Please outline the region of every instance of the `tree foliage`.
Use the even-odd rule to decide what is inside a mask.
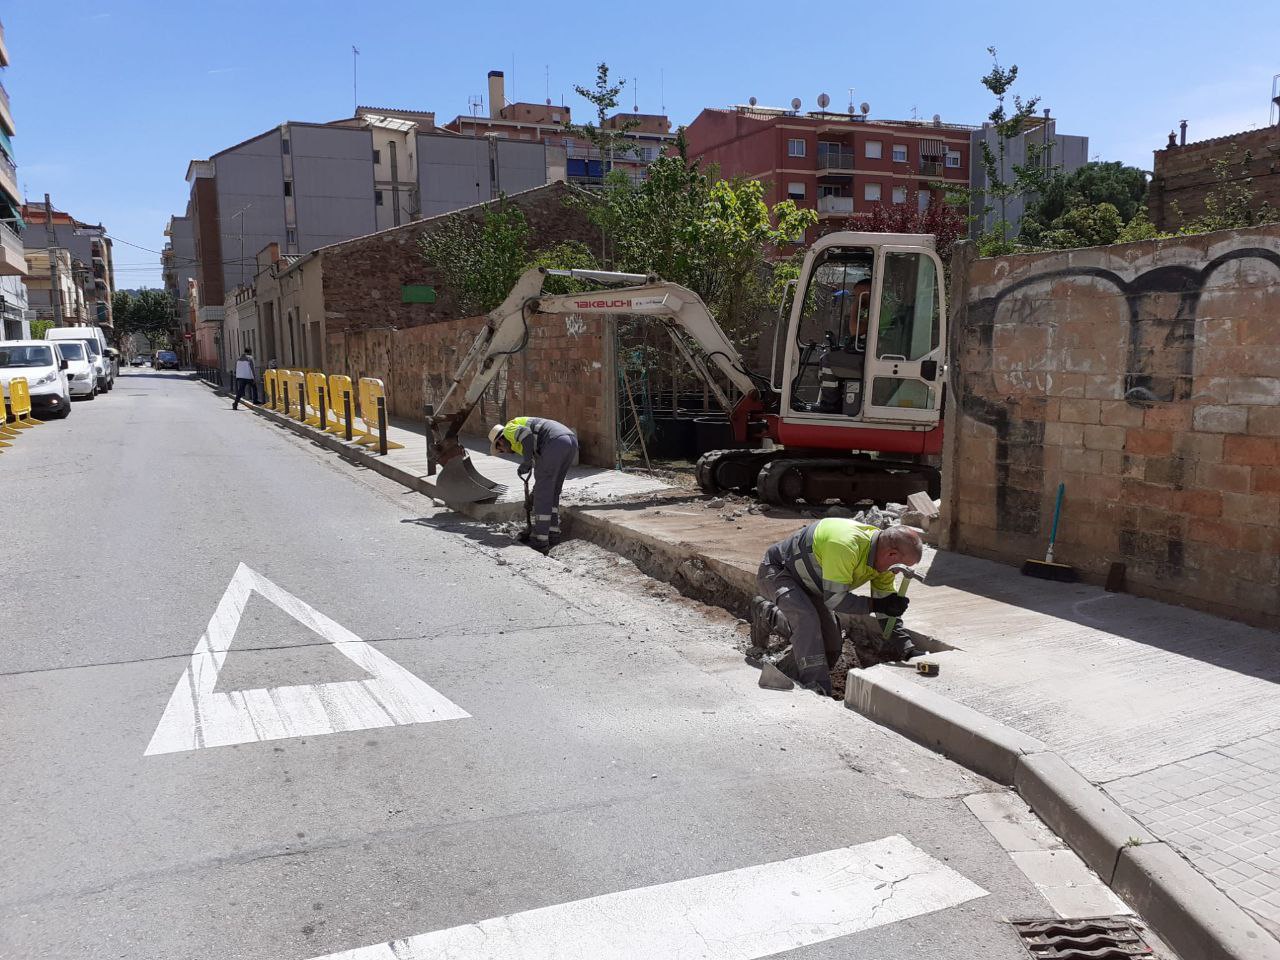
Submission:
[[[647,177],[640,185],[614,179],[607,190],[590,195],[583,201],[608,240],[610,267],[624,272],[653,273],[689,287],[705,301],[728,334],[742,343],[755,333],[760,309],[769,304],[773,289],[771,253],[802,238],[806,229],[818,221],[815,213],[786,200],[771,206],[765,201],[765,186],[759,181],[738,178],[723,180],[678,156],[660,157],[649,166]]]
[[[1040,192],[1028,200],[1021,226],[1020,238],[1023,243],[1032,246],[1055,246],[1053,242],[1044,242],[1043,233],[1056,229],[1055,221],[1077,208],[1094,208],[1104,203],[1114,207],[1123,225],[1127,224],[1144,208],[1148,183],[1147,174],[1140,169],[1117,162],[1092,161],[1069,173],[1055,173],[1047,179]]]
[[[626,81],[609,82],[609,67],[603,62],[598,64],[595,84],[591,88],[575,84],[574,91],[592,105],[596,114],[596,121],[570,126],[570,131],[586,140],[599,150],[601,157],[606,159],[626,153],[632,146],[626,135],[631,130],[638,126],[639,122],[631,118],[620,121],[616,126],[606,126],[612,113],[617,110],[621,93]]]
[[[943,201],[937,192],[932,192],[928,206],[923,210],[918,209],[917,197],[908,197],[909,202],[900,204],[878,205],[869,213],[860,215],[854,229],[862,231],[913,234],[930,234],[934,236],[937,250],[944,263],[948,263],[954,245],[967,236],[967,217],[954,206]]]
[[[460,308],[469,315],[485,313],[497,307],[506,297],[522,273],[530,267],[539,265],[569,268],[593,268],[596,264],[586,247],[579,243],[563,243],[547,251],[531,250],[532,232],[522,210],[505,202],[504,196],[497,205],[485,209],[479,218],[465,217],[447,218],[438,230],[420,239],[419,244],[423,257],[439,273],[442,283],[455,297]],[[551,292],[568,292],[569,286],[566,280],[554,277],[545,288]]]
[[[1007,211],[1009,199],[1042,191],[1047,176],[1042,163],[1043,145],[1029,140],[1025,145],[1025,161],[1021,164],[1012,163],[1008,158],[1008,143],[1024,133],[1040,101],[1039,96],[1025,100],[1018,94],[1010,94],[1019,74],[1017,64],[1004,69],[1000,64],[995,46],[987,48],[992,61],[992,68],[981,80],[983,86],[995,97],[996,103],[988,118],[995,133],[996,145],[994,149],[985,139],[981,144],[981,162],[985,171],[986,186],[981,199],[983,217],[997,209],[1000,217],[983,238],[979,245],[1000,252],[1008,252],[1012,245],[1008,235],[1010,228]]]
[[[123,343],[134,334],[141,334],[153,349],[168,345],[174,325],[174,304],[167,291],[155,289],[143,289],[135,297],[124,291],[116,291],[112,298],[112,311],[115,334],[118,343]]]
[[[1250,150],[1242,153],[1234,145],[1225,155],[1210,162],[1214,183],[1205,196],[1203,214],[1187,220],[1175,203],[1174,209],[1181,222],[1179,233],[1200,233],[1223,229],[1237,229],[1255,226],[1280,219],[1280,214],[1266,202],[1255,203],[1256,192],[1252,187],[1252,178],[1245,175],[1253,158]]]

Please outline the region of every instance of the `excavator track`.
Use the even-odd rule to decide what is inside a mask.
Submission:
[[[760,470],[773,459],[784,454],[781,450],[769,451],[746,449],[730,449],[707,452],[700,457],[696,466],[696,476],[700,489],[705,493],[712,495],[728,492],[743,495],[750,495],[754,492]]]
[[[765,464],[758,475],[756,486],[758,496],[767,503],[785,507],[804,505],[815,506],[835,499],[851,506],[868,501],[880,504],[892,501],[902,502],[912,493],[923,491],[936,498],[940,490],[940,477],[936,469],[916,463],[887,461],[864,457],[794,458],[780,455]]]

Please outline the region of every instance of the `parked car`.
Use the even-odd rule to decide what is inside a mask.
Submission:
[[[154,369],[179,369],[179,359],[175,352],[167,350],[161,350],[156,352],[153,363]]]
[[[130,362],[130,366],[135,367],[139,367],[144,366],[147,362],[147,358],[141,355],[135,355]]]
[[[115,376],[113,364],[105,352],[106,341],[99,327],[53,327],[45,333],[45,340],[57,341],[80,340],[86,343],[88,351],[97,370],[99,392],[105,392],[113,389]]]
[[[54,342],[63,360],[67,362],[66,375],[71,397],[84,397],[91,400],[95,399],[99,390],[96,373],[85,342],[78,340],[67,340]]]
[[[0,384],[8,397],[10,380],[16,377],[25,377],[28,384],[33,412],[40,411],[58,419],[68,417],[71,407],[66,371],[69,363],[61,357],[53,343],[39,340],[19,340],[15,341],[0,341]]]

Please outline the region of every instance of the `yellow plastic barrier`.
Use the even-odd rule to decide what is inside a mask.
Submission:
[[[3,441],[5,441],[17,438],[20,435],[20,431],[11,425],[11,418],[5,402],[4,391],[0,386],[0,447],[9,447],[12,445]]]
[[[327,431],[336,435],[345,436],[348,428],[346,421],[349,409],[353,421],[356,408],[356,398],[351,378],[344,375],[331,375],[328,379],[327,400],[329,411]],[[350,398],[349,406],[345,401],[346,397]],[[353,422],[350,427],[355,430]]]
[[[360,406],[360,417],[367,429],[358,432],[362,435],[354,439],[360,444],[380,447],[378,412],[378,400],[383,399],[385,408],[385,390],[383,382],[376,378],[361,378],[359,382]],[[403,445],[386,438],[385,443],[386,449],[403,449]]]
[[[295,370],[284,370],[279,373],[283,388],[287,388],[288,400],[287,406],[283,407],[282,412],[291,417],[300,418],[301,407],[306,403],[305,391],[305,374]]]
[[[278,402],[279,392],[279,385],[277,371],[276,369],[266,369],[263,374],[263,385],[264,395],[262,405],[270,409],[275,409]]]
[[[305,373],[305,395],[310,411],[306,416],[305,422],[309,425],[317,427],[321,426],[321,405],[327,406],[326,400],[322,395],[328,388],[326,375],[320,372],[309,371]]]
[[[13,420],[13,427],[20,429],[26,429],[40,425],[31,415],[32,408],[28,382],[26,378],[16,377],[9,382],[9,405]]]

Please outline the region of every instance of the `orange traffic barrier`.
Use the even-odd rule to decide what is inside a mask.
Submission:
[[[345,436],[349,441],[352,437],[353,422],[356,406],[356,399],[351,378],[344,375],[331,375],[328,379],[327,403],[329,411],[327,431],[336,435]]]
[[[305,395],[309,410],[305,417],[305,422],[309,425],[318,427],[322,426],[322,420],[326,419],[322,414],[322,410],[327,413],[327,404],[324,394],[327,390],[327,379],[324,373],[309,371],[304,374]]]
[[[278,373],[276,369],[266,369],[263,374],[263,385],[264,395],[262,405],[270,409],[276,409],[279,391]]]
[[[382,380],[375,378],[361,378],[359,382],[360,402],[360,416],[366,427],[354,441],[361,445],[378,446],[380,453],[385,454],[387,450],[403,448],[403,444],[390,441],[387,435],[388,419],[385,397],[385,388]]]
[[[17,429],[27,429],[41,424],[32,418],[32,408],[28,382],[26,378],[16,377],[10,380],[9,389],[9,407],[13,419],[12,426]]]

